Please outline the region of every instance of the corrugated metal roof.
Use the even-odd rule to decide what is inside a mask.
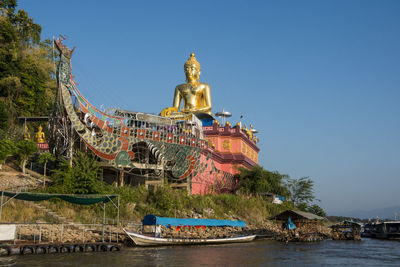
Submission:
[[[325,218],[308,212],[292,210],[287,210],[273,217],[273,219],[280,220],[287,220],[289,216],[293,219],[299,219],[318,220],[325,220]]]
[[[323,220],[326,218],[307,212],[301,211],[297,211],[291,210],[294,212],[308,219],[312,220],[314,219],[319,220]]]

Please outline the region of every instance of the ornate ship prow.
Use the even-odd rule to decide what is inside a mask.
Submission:
[[[206,142],[202,138],[202,125],[197,125],[174,122],[166,118],[157,119],[155,115],[142,113],[138,116],[133,113],[119,110],[113,114],[108,114],[98,109],[87,101],[79,91],[71,73],[71,59],[74,51],[63,44],[63,37],[53,41],[60,54],[60,58],[57,70],[58,94],[61,109],[58,116],[65,116],[61,118],[53,115],[53,127],[51,132],[54,148],[61,139],[56,136],[68,135],[68,130],[61,131],[54,126],[55,120],[59,123],[69,123],[71,130],[75,131],[91,151],[110,165],[117,168],[142,169],[152,169],[150,175],[159,176],[164,172],[170,179],[182,180],[203,171],[206,166],[199,161],[202,150],[206,147]],[[58,151],[69,151],[68,146],[64,144],[64,149]]]

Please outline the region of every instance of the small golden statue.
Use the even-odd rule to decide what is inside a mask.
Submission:
[[[25,125],[24,139],[26,140],[30,140],[31,139],[29,131],[27,125]]]
[[[247,127],[245,127],[245,131],[247,134],[249,139],[252,140],[253,138],[253,134],[250,128],[249,130]]]
[[[201,71],[200,64],[196,59],[194,53],[191,53],[190,57],[184,65],[184,69],[186,78],[186,83],[176,86],[175,91],[173,103],[173,107],[166,108],[161,112],[161,116],[170,117],[172,118],[177,117],[183,117],[186,115],[198,112],[207,114],[212,115],[211,94],[210,86],[205,83],[199,82],[199,78]],[[180,110],[180,106],[183,99],[183,108]]]
[[[46,143],[45,135],[43,131],[42,133],[42,129],[43,129],[41,125],[40,125],[38,129],[38,131],[35,135],[35,139],[37,143]]]

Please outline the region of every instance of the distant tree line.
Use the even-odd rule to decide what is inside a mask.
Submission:
[[[331,222],[337,222],[348,221],[352,221],[360,223],[366,223],[370,221],[369,219],[361,219],[356,217],[338,216],[327,216],[327,219]]]

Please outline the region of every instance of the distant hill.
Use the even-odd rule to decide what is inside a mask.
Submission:
[[[400,213],[400,206],[391,206],[393,207],[388,207],[370,210],[357,210],[337,213],[333,214],[329,214],[331,215],[347,217],[350,217],[364,219],[375,219],[377,215],[380,219],[395,219],[394,217],[394,213],[397,212],[397,219],[399,219]]]

